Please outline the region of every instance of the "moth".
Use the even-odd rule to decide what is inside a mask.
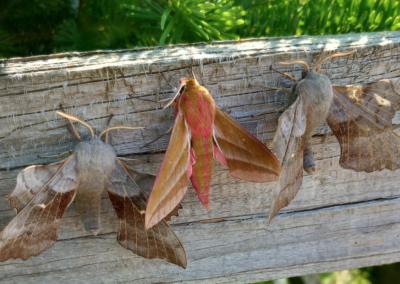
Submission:
[[[144,224],[144,216],[147,202],[155,177],[137,172],[123,163],[121,159],[116,157],[116,152],[108,142],[108,131],[122,128],[129,129],[138,129],[142,127],[113,126],[108,127],[96,137],[89,124],[77,118],[62,112],[56,112],[60,115],[68,119],[76,136],[81,140],[79,134],[71,121],[79,122],[88,128],[91,138],[87,141],[79,142],[74,149],[74,153],[65,160],[51,164],[31,166],[19,173],[17,177],[16,186],[7,198],[10,202],[10,207],[15,208],[19,214],[4,228],[0,235],[0,262],[13,258],[26,259],[40,254],[53,246],[57,239],[59,223],[64,212],[74,199],[85,230],[95,235],[99,233],[101,226],[100,213],[101,197],[103,190],[107,192],[119,219],[119,231],[116,239],[121,246],[145,258],[159,258],[186,268],[187,262],[185,251],[181,242],[167,222],[172,215],[177,216],[177,212],[181,207],[179,203],[172,213],[151,229],[146,230]],[[99,139],[105,134],[105,142]]]
[[[209,209],[209,191],[213,167],[213,158],[229,168],[230,176],[252,182],[263,183],[277,180],[281,172],[281,168],[279,162],[269,149],[217,106],[207,89],[199,85],[194,75],[192,65],[192,73],[193,79],[182,78],[178,88],[173,96],[164,107],[164,109],[173,104],[175,111],[175,120],[169,144],[154,184],[147,206],[145,220],[146,228],[151,228],[171,212],[179,203],[187,192],[189,179],[197,192],[199,200],[208,211]]]
[[[303,174],[303,169],[308,173],[313,173],[317,170],[312,148],[311,137],[314,131],[325,119],[336,137],[340,145],[340,166],[345,169],[349,169],[359,172],[367,172],[380,171],[386,169],[395,170],[400,168],[400,137],[391,129],[392,121],[396,110],[400,109],[400,96],[395,92],[392,82],[388,80],[381,80],[374,83],[358,86],[348,86],[340,87],[331,84],[328,77],[318,73],[321,63],[329,58],[349,55],[357,51],[355,50],[350,52],[333,54],[320,59],[311,72],[307,62],[301,61],[280,62],[285,65],[294,64],[302,64],[308,71],[298,83],[291,75],[277,71],[290,78],[294,83],[290,90],[282,88],[267,87],[273,89],[278,89],[289,93],[289,108],[279,117],[278,128],[273,139],[274,147],[283,169],[277,185],[274,192],[269,214],[269,221],[295,197],[302,184]]]

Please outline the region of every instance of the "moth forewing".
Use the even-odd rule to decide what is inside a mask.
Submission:
[[[301,161],[303,160],[304,142],[304,138],[306,127],[306,115],[302,97],[300,94],[296,100],[282,115],[279,119],[279,127],[274,138],[274,148],[278,149],[278,156],[280,157],[282,165],[282,172],[277,185],[274,191],[271,203],[268,220],[270,222],[275,215],[277,215],[281,208],[286,207],[296,195],[301,186],[303,177],[303,169]]]
[[[77,184],[77,174],[75,170],[75,157],[72,156],[65,160],[60,168],[57,172],[35,195],[0,234],[0,261],[2,262],[12,258],[20,258],[24,260],[32,256],[36,256],[48,249],[52,247],[57,239],[58,228],[61,217],[74,198]]]
[[[188,188],[188,166],[190,158],[190,148],[189,131],[183,116],[183,114],[179,113],[176,117],[169,144],[165,155],[154,183],[153,189],[149,197],[149,201],[147,205],[146,214],[146,228],[150,228],[156,224],[171,212],[179,203],[185,194]]]
[[[55,177],[57,172],[64,166],[67,160],[63,160],[58,162],[50,164],[44,165],[33,165],[28,167],[19,173],[16,180],[16,186],[12,191],[6,198],[10,203],[10,207],[14,208],[18,213],[27,205],[38,192],[42,189]]]

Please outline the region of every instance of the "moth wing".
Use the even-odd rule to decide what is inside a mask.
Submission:
[[[147,197],[136,182],[134,177],[131,176],[126,166],[118,160],[115,164],[115,168],[111,174],[110,180],[110,184],[107,188],[108,193],[120,222],[119,230],[117,240],[120,245],[143,257],[150,259],[155,258],[163,259],[180,266],[186,269],[187,263],[186,254],[182,244],[174,232],[164,219],[150,229],[146,230],[145,225],[145,213],[147,201]]]
[[[32,256],[36,256],[53,246],[57,239],[59,223],[62,216],[66,209],[74,199],[77,182],[77,174],[75,170],[75,157],[73,155],[64,161],[64,165],[58,170],[46,185],[38,191],[33,198],[4,229],[0,235],[0,263],[11,258],[19,258],[25,260]]]
[[[15,187],[11,193],[7,197],[10,203],[10,207],[16,209],[19,213],[26,205],[50,180],[56,173],[64,164],[65,160],[54,163],[45,165],[36,165],[30,166],[26,168],[18,174]]]
[[[236,178],[252,182],[264,183],[278,180],[281,171],[281,167],[278,160],[264,144],[252,135],[233,119],[218,107],[216,109],[214,123],[214,132],[216,143],[221,152],[224,157],[229,169],[230,174]],[[225,162],[217,155],[213,155],[220,161]]]
[[[146,228],[150,228],[168,215],[179,203],[187,192],[188,186],[188,175],[190,143],[190,132],[187,126],[183,113],[178,112],[175,121],[169,144],[165,155],[157,176],[151,193],[147,205],[145,220]]]
[[[282,168],[282,173],[274,192],[269,213],[269,221],[276,215],[277,215],[281,208],[286,207],[296,195],[302,185],[303,175],[303,162],[304,140],[304,136],[306,125],[306,115],[301,94],[299,95],[291,106],[283,113],[279,119],[278,128],[274,137],[274,148],[281,162]]]
[[[134,181],[142,192],[143,192],[146,197],[146,203],[147,201],[149,196],[150,196],[152,188],[155,182],[156,178],[155,176],[143,173],[141,173],[129,167],[124,164],[124,165],[130,176]],[[178,217],[179,215],[179,210],[183,208],[181,204],[180,203],[173,209],[174,210],[163,219],[168,222],[170,221],[172,217]]]
[[[400,109],[400,95],[395,92],[392,82],[388,80],[381,80],[377,82],[361,86],[351,86],[341,87],[333,86],[334,99],[327,118],[327,122],[339,142],[341,150],[340,165],[342,168],[349,169],[359,172],[367,172],[380,171],[384,169],[396,170],[400,168],[400,137],[391,129],[392,121],[396,110]]]

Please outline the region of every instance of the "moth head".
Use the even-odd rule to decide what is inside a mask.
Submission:
[[[196,86],[194,85],[199,85],[196,79],[191,79],[185,78],[185,86],[187,87]]]
[[[163,108],[164,109],[165,109],[175,101],[178,96],[178,95],[182,94],[187,87],[192,87],[190,86],[198,85],[198,83],[196,79],[185,78],[181,78],[179,82],[179,86],[177,90],[176,88],[175,94],[173,96]]]
[[[173,103],[179,94],[182,94],[187,86],[193,86],[198,85],[198,83],[195,77],[193,69],[193,57],[191,60],[191,72],[193,79],[190,79],[185,77],[180,79],[178,89],[173,88],[175,92],[174,96],[173,96],[163,108],[164,109],[165,109]]]
[[[175,101],[175,100],[178,96],[180,94],[183,92],[186,85],[186,80],[190,80],[186,78],[182,78],[181,80],[180,78],[180,84],[178,88],[177,90],[176,88],[175,94],[173,96],[163,108],[164,109],[165,109]]]

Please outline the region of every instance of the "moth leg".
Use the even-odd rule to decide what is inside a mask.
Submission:
[[[67,150],[69,151],[66,151],[56,155],[44,156],[39,155],[36,157],[41,158],[58,158],[58,157],[60,158],[67,155],[70,155],[74,152],[71,150]]]
[[[255,84],[249,84],[249,87],[258,87],[267,88],[271,90],[280,90],[285,92],[289,94],[291,94],[291,91],[290,90],[286,88],[274,87],[266,86]]]
[[[287,73],[282,72],[273,68],[271,64],[270,66],[270,71],[274,71],[282,75],[286,76],[292,81],[293,81],[295,84],[296,80],[294,77]]]
[[[170,101],[173,102],[173,101],[183,86],[180,86],[179,91],[177,91],[178,89],[172,86],[168,81],[163,74],[164,73],[161,73],[165,80],[167,81],[168,85],[172,87],[172,89],[175,93],[173,97],[166,99],[155,101],[155,100],[140,98],[134,97],[131,95],[128,96],[132,99],[135,99],[145,101],[157,103],[161,103]],[[168,105],[164,107],[164,109],[168,106],[169,106],[170,102]]]
[[[130,98],[144,101],[152,102],[156,103],[160,103],[165,102],[170,100],[170,98],[157,101],[148,99],[141,98],[137,98],[130,95],[129,94]]]
[[[252,115],[252,117],[255,117],[271,113],[274,113],[283,110],[287,109],[290,105],[290,101],[289,104],[281,104],[284,106],[277,108],[279,109],[275,109],[267,111],[261,113],[256,115]],[[273,90],[280,90],[285,92],[291,95],[291,93],[289,89],[276,87],[272,87],[260,85],[254,84],[249,84],[249,87],[260,87],[267,88]]]
[[[146,99],[133,97],[134,96],[130,95],[129,94],[130,98],[140,100],[151,102],[158,103],[162,104],[161,103],[169,101],[175,98],[175,95],[171,98],[155,101],[155,100]],[[163,77],[167,83],[172,89],[175,94],[176,94],[178,89],[171,85],[167,79],[164,75],[163,73],[160,73]]]
[[[110,116],[108,120],[107,127],[109,127],[112,119],[114,116],[114,114],[110,114]],[[106,132],[105,141],[106,144],[108,144],[109,138],[109,132]]]
[[[138,159],[134,159],[128,158],[118,157],[119,160],[128,161],[128,162],[132,162],[140,164],[148,163],[148,161],[146,161]]]
[[[112,119],[114,116],[114,114],[110,114],[107,125],[107,127],[109,127]]]
[[[267,111],[261,113],[256,115],[252,115],[252,117],[255,117],[271,113],[275,113],[281,111],[281,110],[285,110],[291,105],[289,104],[285,104],[285,105],[277,109],[275,109]]]
[[[169,127],[169,130],[157,138],[146,144],[140,147],[140,149],[145,147],[155,142],[164,136],[172,131],[173,127],[173,125],[170,129]]]
[[[304,145],[303,164],[303,167],[306,172],[310,174],[312,174],[316,172],[316,165],[312,149],[311,136],[312,135],[307,135],[305,136]]]
[[[166,78],[162,72],[161,74],[167,83],[172,89],[175,93],[176,92],[176,88],[170,84],[168,80]]]
[[[163,74],[162,72],[161,74],[164,78],[169,86],[171,86],[172,90],[175,92],[173,96],[169,99],[166,99],[158,101],[157,103],[167,101],[169,102],[163,107],[163,110],[165,110],[168,106],[172,104],[176,98],[181,92],[182,88],[186,85],[186,82],[181,80],[180,84],[178,88],[176,88],[171,85]],[[192,74],[194,77],[193,68],[193,58],[192,61]],[[194,78],[196,81],[196,82],[198,81]]]

